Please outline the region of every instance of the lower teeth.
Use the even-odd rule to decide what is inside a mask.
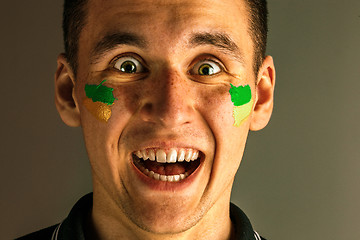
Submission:
[[[188,172],[183,173],[185,174],[173,175],[161,175],[152,171],[150,171],[142,166],[138,166],[139,169],[146,175],[156,180],[158,180],[166,182],[178,182],[184,179],[189,176]]]
[[[137,158],[135,158],[134,161],[135,164],[138,169],[147,176],[156,180],[167,182],[178,182],[182,180],[183,180],[189,176],[189,173],[187,172],[182,173],[184,174],[172,175],[162,175],[153,171],[151,171],[143,166],[140,162],[140,161],[142,161]]]

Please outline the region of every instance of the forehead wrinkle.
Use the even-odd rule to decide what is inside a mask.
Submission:
[[[226,54],[228,54],[235,59],[241,63],[245,63],[244,58],[244,56],[237,44],[232,40],[228,34],[219,32],[214,33],[206,32],[199,32],[201,33],[196,33],[191,36],[190,41],[190,47],[205,45],[209,45],[218,48],[218,49]]]
[[[116,32],[118,33],[110,33],[105,35],[101,40],[96,43],[92,51],[91,52],[91,56],[90,58],[93,63],[97,61],[101,56],[110,51],[120,46],[121,45],[126,45],[133,46],[141,48],[147,48],[147,42],[144,38],[139,36],[139,35],[132,33],[120,32]]]

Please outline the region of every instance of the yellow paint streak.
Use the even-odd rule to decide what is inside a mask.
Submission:
[[[239,127],[241,124],[247,120],[251,112],[253,105],[253,99],[250,99],[252,100],[248,103],[241,106],[234,106],[233,113],[234,121],[235,119],[234,125],[235,127]]]
[[[101,102],[93,102],[92,99],[88,98],[86,98],[83,100],[83,104],[88,111],[95,117],[99,120],[103,122],[107,122],[110,118],[112,113],[111,110],[111,106]]]

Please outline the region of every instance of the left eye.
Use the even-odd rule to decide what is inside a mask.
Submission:
[[[192,73],[195,74],[205,76],[210,76],[220,72],[221,70],[221,68],[218,63],[215,62],[210,60],[206,60],[198,63],[193,66]]]
[[[144,72],[145,70],[145,69],[141,63],[136,59],[134,57],[130,57],[124,56],[126,57],[121,57],[117,59],[114,63],[114,68],[115,68],[122,72],[131,74],[135,73]]]

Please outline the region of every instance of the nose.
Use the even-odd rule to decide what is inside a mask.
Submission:
[[[143,121],[158,124],[163,127],[170,128],[190,123],[194,116],[193,94],[191,94],[191,87],[189,81],[186,80],[186,77],[173,70],[167,70],[158,74],[157,79],[152,79],[150,83],[147,84],[148,88],[146,95],[143,99],[143,103],[140,112]]]

